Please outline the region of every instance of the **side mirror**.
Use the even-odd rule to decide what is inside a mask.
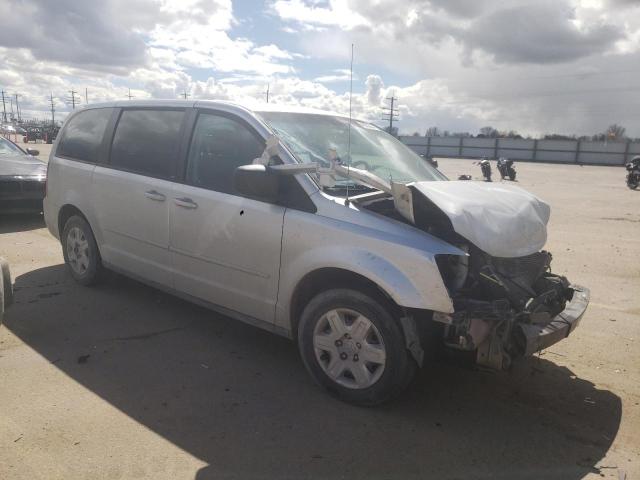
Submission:
[[[234,184],[236,191],[242,195],[264,201],[275,203],[278,199],[279,187],[279,176],[272,174],[267,166],[259,164],[252,164],[250,165],[244,165],[236,168],[234,175]]]
[[[27,148],[26,151],[29,155],[36,156],[38,156],[40,152],[37,149]]]

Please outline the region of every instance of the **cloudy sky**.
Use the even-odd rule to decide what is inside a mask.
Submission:
[[[0,87],[10,94],[18,93],[24,116],[45,117],[51,92],[60,118],[69,110],[69,89],[78,91],[84,104],[85,87],[91,102],[126,98],[128,91],[137,98],[176,98],[185,90],[194,99],[223,99],[250,102],[262,101],[268,84],[271,101],[347,112],[349,103],[349,65],[352,42],[355,46],[353,114],[379,123],[387,95],[399,97],[401,133],[423,132],[430,127],[475,133],[484,125],[534,135],[549,133],[590,134],[602,131],[613,122],[626,126],[628,135],[640,138],[640,0],[137,0],[57,0],[53,9],[50,0],[0,0]]]

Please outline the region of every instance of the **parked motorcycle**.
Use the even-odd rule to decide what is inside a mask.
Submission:
[[[491,179],[492,171],[491,166],[489,160],[486,159],[482,159],[479,163],[479,164],[481,168],[482,174],[485,179],[485,181],[489,182],[493,181]]]
[[[420,154],[420,156],[426,160],[431,166],[437,169],[438,167],[438,161],[431,156],[427,156],[423,154]]]
[[[640,156],[636,156],[625,166],[628,172],[626,179],[628,187],[633,190],[637,189],[640,184]]]
[[[512,181],[515,181],[516,175],[516,171],[513,165],[515,161],[502,157],[497,160],[497,167],[503,180],[507,177]]]

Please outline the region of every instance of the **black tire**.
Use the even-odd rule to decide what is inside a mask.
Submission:
[[[69,218],[65,224],[61,238],[64,259],[69,271],[74,279],[83,286],[90,286],[96,284],[102,279],[104,271],[100,255],[95,238],[89,225],[85,219],[78,215],[74,215]],[[86,256],[87,262],[86,268],[74,268],[74,264],[73,259],[69,256],[73,254],[69,249],[69,236],[73,229],[73,235],[77,235],[76,227],[81,233],[80,240],[86,240],[86,247],[82,253]]]
[[[5,309],[12,305],[13,301],[13,289],[9,265],[5,259],[0,257],[0,287],[2,298],[3,304]]]
[[[637,188],[639,185],[639,183],[637,179],[629,178],[627,180],[627,187],[633,190],[637,189]]]
[[[353,289],[333,289],[317,294],[306,306],[301,317],[298,330],[298,344],[302,359],[307,369],[316,382],[334,396],[343,401],[360,406],[373,406],[390,400],[402,392],[409,384],[414,377],[417,369],[416,363],[406,348],[404,335],[400,325],[386,305],[374,299],[374,296]],[[314,333],[317,325],[326,313],[335,309],[345,309],[354,311],[367,318],[380,334],[386,356],[384,368],[376,382],[365,388],[350,388],[342,385],[327,374],[316,355],[314,344]]]

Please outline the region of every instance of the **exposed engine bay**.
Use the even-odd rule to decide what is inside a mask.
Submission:
[[[376,213],[409,223],[456,246],[468,255],[440,255],[435,258],[454,305],[454,314],[433,313],[433,320],[444,324],[443,340],[446,347],[475,353],[476,364],[495,369],[508,368],[513,358],[532,354],[548,345],[540,340],[540,332],[553,326],[553,322],[565,309],[574,296],[574,289],[565,277],[551,273],[551,253],[539,249],[546,240],[546,224],[548,220],[548,206],[526,192],[517,194],[514,204],[499,206],[497,218],[494,210],[485,201],[474,203],[484,205],[484,211],[465,212],[465,202],[458,199],[451,207],[460,218],[464,229],[474,229],[469,236],[486,248],[482,248],[456,231],[455,220],[432,197],[424,194],[424,189],[410,184],[403,187],[392,199],[388,196],[372,196],[357,201],[359,206]],[[518,225],[517,229],[501,228],[500,223],[509,221]],[[485,250],[491,250],[516,256],[493,256]],[[492,236],[499,245],[496,249],[486,245]],[[406,197],[399,200],[406,205],[398,208],[398,193]],[[475,226],[469,222],[484,222],[493,225]],[[452,184],[457,182],[432,182],[439,184]],[[510,196],[506,195],[499,201],[508,201]],[[449,188],[454,194],[458,187]],[[473,186],[470,191],[478,193]],[[553,336],[554,343],[560,339]]]

